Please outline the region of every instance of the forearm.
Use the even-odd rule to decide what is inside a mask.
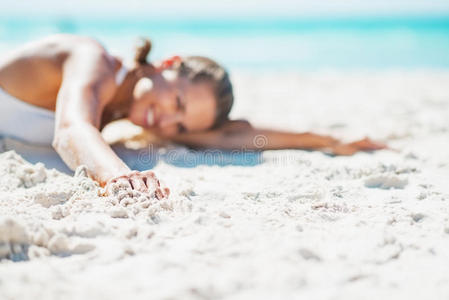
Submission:
[[[88,169],[89,175],[95,180],[104,185],[110,179],[115,176],[123,174],[130,171],[124,162],[117,156],[103,139],[97,128],[90,124],[82,122],[80,122],[56,130],[53,146],[67,165],[74,171],[79,165],[85,165]]]
[[[242,121],[231,121],[219,129],[203,132],[183,134],[173,137],[173,141],[179,143],[192,147],[209,148],[229,150],[267,150],[290,149],[321,150],[338,155],[351,155],[358,151],[370,151],[388,148],[384,144],[372,142],[371,140],[365,139],[347,144],[329,136],[320,135],[312,133],[299,133],[283,131],[257,129],[252,127],[248,122]]]
[[[339,141],[327,136],[323,136],[311,133],[297,133],[280,131],[247,128],[240,131],[226,132],[214,132],[186,134],[177,136],[173,140],[191,147],[214,148],[228,150],[267,150],[290,149],[304,149],[311,150],[324,149],[332,146]]]
[[[303,133],[296,133],[280,131],[264,130],[256,130],[254,141],[254,145],[257,140],[256,136],[261,136],[266,138],[267,144],[266,149],[283,149],[287,148],[292,149],[319,150],[334,146],[339,141],[331,137],[307,132]]]

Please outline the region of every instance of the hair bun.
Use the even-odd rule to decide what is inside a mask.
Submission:
[[[147,64],[147,57],[151,50],[152,46],[151,40],[148,38],[140,37],[136,44],[135,51],[135,57],[134,59],[136,63],[141,64]]]

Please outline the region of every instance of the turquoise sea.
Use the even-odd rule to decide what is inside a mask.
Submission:
[[[214,18],[157,19],[106,17],[25,17],[3,16],[0,20],[0,51],[10,49],[28,41],[53,33],[69,33],[87,35],[97,38],[113,52],[130,57],[133,41],[140,35],[152,37],[154,44],[153,60],[175,54],[193,54],[211,56],[232,69],[250,69],[311,70],[334,69],[449,69],[449,16],[342,17],[284,18]]]

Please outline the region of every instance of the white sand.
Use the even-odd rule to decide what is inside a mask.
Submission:
[[[272,151],[264,153],[262,163],[255,166],[214,166],[200,165],[194,168],[182,168],[160,161],[154,170],[172,189],[170,200],[158,202],[149,199],[123,206],[115,199],[98,197],[98,187],[80,172],[74,177],[44,169],[42,165],[31,166],[11,152],[0,155],[0,258],[0,299],[449,299],[449,73],[425,72],[384,72],[380,73],[274,74],[261,75],[239,74],[235,78],[238,101],[232,116],[247,117],[256,124],[299,130],[311,130],[332,134],[349,140],[367,135],[385,141],[398,150],[333,158],[317,152],[293,151]],[[179,148],[170,154],[178,160],[200,158],[185,149]]]

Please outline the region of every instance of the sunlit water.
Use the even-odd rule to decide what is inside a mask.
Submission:
[[[154,44],[153,59],[176,54],[193,54],[211,56],[233,69],[271,69],[309,70],[332,69],[415,69],[419,68],[432,69],[449,69],[449,16],[431,17],[395,17],[309,18],[269,19],[264,18],[238,19],[190,19],[164,20],[123,18],[41,17],[9,17],[0,18],[0,51],[9,50],[25,42],[54,33],[67,33],[87,35],[97,38],[112,51],[126,57],[132,56],[131,50],[135,38],[142,35],[152,37]]]

